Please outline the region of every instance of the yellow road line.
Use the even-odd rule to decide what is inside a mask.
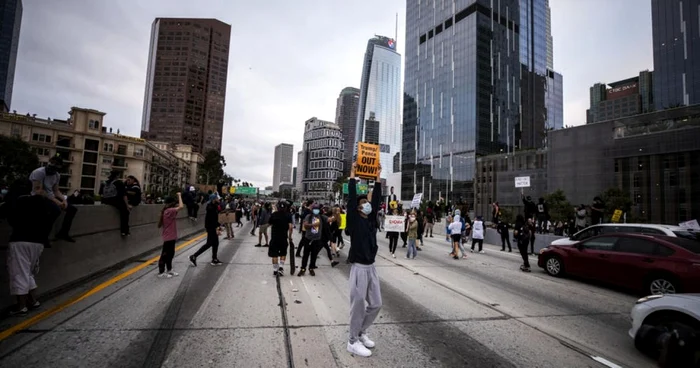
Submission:
[[[47,318],[58,313],[67,308],[91,296],[125,278],[147,267],[153,263],[159,260],[160,256],[156,256],[139,265],[132,268],[98,285],[92,289],[75,298],[66,301],[52,308],[42,312],[4,331],[0,332],[0,341],[4,340],[19,331],[26,329]],[[187,241],[176,247],[176,252],[204,238],[208,234],[201,234]]]

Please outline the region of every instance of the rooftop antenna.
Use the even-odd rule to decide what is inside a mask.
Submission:
[[[395,41],[397,44],[398,40],[398,12],[396,13],[396,17],[395,34]]]

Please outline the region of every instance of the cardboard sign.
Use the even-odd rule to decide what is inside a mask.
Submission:
[[[395,216],[385,216],[384,229],[387,232],[405,232],[405,216]]]
[[[358,142],[358,149],[357,162],[356,175],[361,178],[374,179],[378,179],[378,169],[380,162],[380,149],[379,145],[366,143],[362,142]]]
[[[623,211],[619,209],[616,209],[613,214],[611,218],[611,221],[614,223],[618,223],[623,213]]]
[[[679,226],[687,229],[698,230],[700,230],[700,226],[697,220],[695,219],[696,220],[684,221],[686,222],[679,223]]]
[[[422,199],[422,193],[419,193],[415,194],[411,203],[411,208],[420,208],[421,203]]]
[[[530,177],[528,176],[524,176],[522,177],[515,177],[515,188],[523,188],[530,187]]]

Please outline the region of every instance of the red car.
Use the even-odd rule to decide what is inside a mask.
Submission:
[[[617,233],[597,236],[569,245],[551,245],[540,251],[538,265],[552,276],[560,276],[564,273],[616,285],[630,289],[642,291],[646,294],[700,293],[700,241],[677,237]]]

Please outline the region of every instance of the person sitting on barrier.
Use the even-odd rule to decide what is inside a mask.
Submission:
[[[118,178],[122,171],[112,170],[107,180],[101,186],[99,191],[102,197],[102,203],[115,207],[118,210],[120,219],[120,231],[122,236],[130,235],[129,224],[129,219],[130,211],[125,183]]]
[[[41,167],[36,169],[31,173],[29,178],[32,182],[32,195],[41,195],[51,200],[53,204],[53,218],[55,223],[62,211],[65,211],[65,215],[61,229],[56,235],[56,239],[64,240],[70,242],[76,241],[68,235],[74,218],[77,212],[77,208],[69,204],[65,195],[63,195],[59,189],[60,175],[58,172],[63,166],[63,159],[59,156],[54,156],[49,160],[49,164],[45,167]],[[46,247],[51,247],[48,243]]]
[[[184,204],[186,205],[188,214],[188,218],[193,221],[197,220],[198,211],[199,209],[198,200],[198,196],[195,190],[195,186],[190,186],[188,191],[184,194],[183,199]]]
[[[128,175],[125,181],[125,188],[127,197],[128,207],[130,210],[142,203],[142,197],[141,195],[142,191],[138,179],[132,175]]]
[[[31,195],[32,183],[24,178],[15,182],[10,189],[6,203],[8,213],[8,222],[12,228],[7,255],[7,265],[10,282],[10,293],[17,297],[17,308],[11,311],[10,315],[26,315],[30,309],[37,309],[41,305],[37,300],[34,292],[37,287],[35,277],[39,270],[39,261],[45,245],[49,242],[49,235],[54,221],[55,203],[38,192]]]

